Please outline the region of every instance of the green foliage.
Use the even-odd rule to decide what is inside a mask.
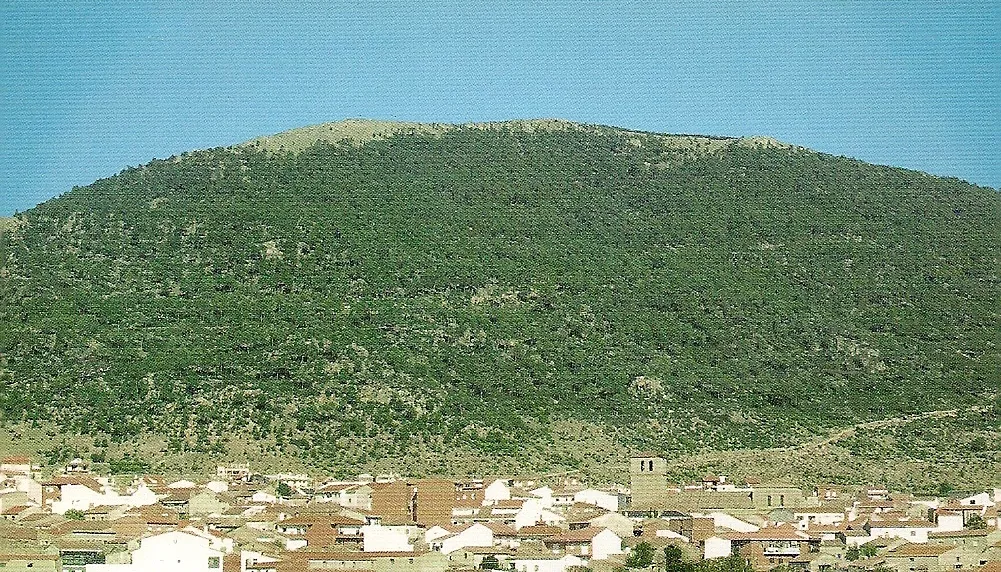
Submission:
[[[497,570],[501,569],[500,564],[496,556],[492,555],[488,555],[481,560],[480,568],[486,570]]]
[[[876,546],[869,544],[862,544],[864,545],[848,547],[845,558],[850,561],[858,560],[861,558],[870,558],[876,556],[878,552],[878,548]]]
[[[645,542],[641,542],[634,546],[630,551],[626,559],[625,563],[628,568],[645,568],[651,565],[653,562],[654,549],[651,545]]]
[[[553,422],[581,420],[616,429],[619,445],[677,450],[783,445],[794,435],[868,419],[973,403],[996,384],[1001,200],[998,193],[956,181],[796,149],[750,147],[715,138],[679,148],[669,138],[616,131],[534,131],[458,129],[437,135],[399,135],[361,145],[318,144],[295,155],[219,148],[153,162],[77,189],[18,216],[18,229],[0,238],[0,422],[55,421],[66,429],[121,442],[141,434],[160,435],[171,452],[224,453],[231,435],[266,441],[317,466],[357,467],[367,460],[457,447],[500,459],[546,449]],[[48,460],[63,460],[66,449],[47,453]]]
[[[76,509],[69,509],[62,515],[66,518],[70,520],[84,520],[84,512],[80,510]]]
[[[969,529],[983,530],[987,528],[987,524],[980,514],[973,513],[969,517],[966,522],[966,527]]]
[[[732,554],[731,556],[692,562],[685,559],[682,551],[678,546],[669,545],[664,548],[665,566],[665,572],[752,572],[753,568],[740,554]]]
[[[281,498],[289,498],[292,494],[292,489],[287,483],[283,482],[279,482],[277,486],[277,496]]]
[[[117,459],[109,459],[109,469],[112,474],[131,474],[136,475],[146,473],[150,471],[150,464],[143,460],[127,456]]]
[[[753,572],[753,567],[743,557],[738,554],[734,554],[727,557],[704,560],[695,564],[695,572]]]

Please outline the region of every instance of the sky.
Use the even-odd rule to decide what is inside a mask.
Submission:
[[[190,150],[231,144],[296,127],[354,117],[435,122],[461,122],[550,117],[657,132],[769,136],[819,151],[949,176],[1001,189],[1001,1],[669,1],[353,1],[283,2],[0,0],[0,216],[6,216],[125,168]]]

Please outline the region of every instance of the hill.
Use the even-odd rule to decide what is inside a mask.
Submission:
[[[53,462],[72,454],[139,456],[256,455],[255,451],[295,457],[313,467],[388,468],[424,474],[464,466],[471,471],[565,468],[606,471],[606,460],[637,448],[656,448],[671,456],[710,450],[785,447],[859,422],[994,402],[1001,362],[998,349],[1001,194],[956,180],[830,156],[772,140],[666,135],[548,120],[453,126],[351,120],[153,161],[40,204],[0,230],[0,356],[0,415],[5,428],[52,428],[46,455]],[[975,429],[995,436],[999,424],[992,408]]]

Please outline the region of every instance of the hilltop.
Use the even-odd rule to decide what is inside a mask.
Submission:
[[[994,464],[999,424],[994,402],[1001,362],[998,349],[1001,194],[965,182],[833,156],[769,139],[656,134],[549,119],[448,126],[349,119],[151,162],[77,189],[19,215],[0,236],[0,339],[0,421],[56,461],[71,455],[142,456],[158,463],[193,454],[209,457],[293,456],[308,466],[378,469],[415,473],[574,469],[608,471],[603,459],[650,447],[672,457],[732,449],[779,450],[868,421],[983,405],[989,408],[951,433],[929,432],[927,441],[957,448],[956,454]],[[924,446],[909,445],[906,454],[934,457]],[[868,448],[855,436],[838,446]]]
[[[581,133],[631,135],[655,139],[659,144],[673,148],[683,148],[692,150],[713,151],[734,143],[749,146],[763,146],[790,147],[772,138],[759,136],[746,138],[659,134],[598,125],[586,124],[553,118],[456,124],[389,121],[356,118],[298,128],[272,135],[255,138],[236,146],[275,152],[299,152],[317,143],[349,143],[357,145],[398,135],[418,135],[436,138],[455,130],[510,131],[529,133],[537,132],[572,131]],[[640,140],[632,137],[633,144]]]

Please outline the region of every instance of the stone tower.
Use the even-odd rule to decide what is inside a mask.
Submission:
[[[630,461],[630,485],[632,493],[632,501],[631,506],[633,510],[649,510],[661,508],[667,493],[667,464],[664,458],[652,453],[633,456]]]

